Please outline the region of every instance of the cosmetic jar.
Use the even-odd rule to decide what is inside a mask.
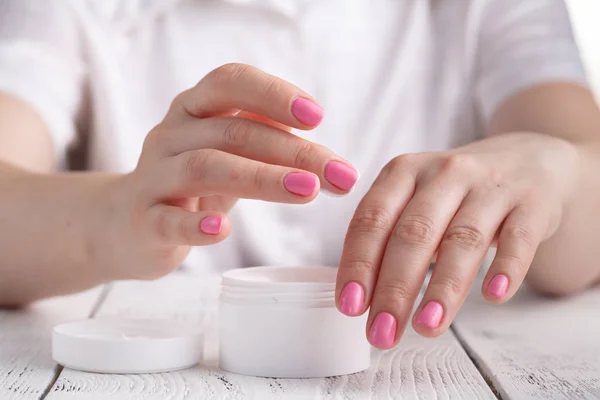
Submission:
[[[332,267],[303,266],[299,267],[260,267],[232,270],[223,274],[221,293],[219,301],[219,323],[220,367],[226,371],[247,375],[277,378],[311,378],[335,376],[359,372],[369,368],[371,347],[365,336],[366,314],[359,317],[347,317],[337,310],[335,303],[335,284],[337,269]]]

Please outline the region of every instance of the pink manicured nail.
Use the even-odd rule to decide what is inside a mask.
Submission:
[[[357,181],[359,176],[358,171],[344,163],[337,161],[330,161],[326,166],[324,171],[324,175],[327,180],[333,185],[340,189],[348,191],[355,185]]]
[[[324,110],[318,105],[312,101],[308,99],[304,98],[298,98],[292,103],[291,110],[293,115],[302,123],[309,126],[314,126],[318,125],[321,121],[324,114]]]
[[[420,312],[415,320],[416,324],[424,326],[433,329],[437,328],[439,326],[443,316],[444,311],[442,305],[437,302],[432,301],[427,303],[425,307]]]
[[[355,316],[359,315],[362,310],[364,301],[364,291],[361,285],[355,282],[349,282],[344,288],[341,293],[339,301],[340,311],[344,314],[350,316]]]
[[[395,338],[397,323],[395,318],[390,314],[386,312],[382,312],[376,316],[371,328],[369,336],[369,341],[375,346],[381,348],[388,348],[392,346]]]
[[[201,221],[200,226],[201,231],[207,234],[214,235],[218,235],[221,231],[222,226],[223,218],[222,216],[211,216],[205,218]]]
[[[502,274],[499,274],[494,276],[492,280],[489,283],[487,287],[487,293],[495,297],[500,298],[506,295],[508,288],[509,282],[507,276]]]
[[[285,176],[284,181],[284,185],[287,190],[292,193],[298,195],[307,197],[312,195],[318,187],[318,179],[316,175],[305,173],[299,173],[293,172]]]

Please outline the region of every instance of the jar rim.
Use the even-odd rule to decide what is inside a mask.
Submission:
[[[335,287],[337,272],[337,268],[324,266],[303,266],[293,267],[271,266],[263,266],[240,269],[236,269],[225,272],[222,276],[222,287],[260,287],[262,288],[285,287],[289,289],[295,287],[299,288],[308,287],[323,289]]]

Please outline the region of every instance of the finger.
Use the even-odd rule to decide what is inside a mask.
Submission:
[[[257,114],[252,113],[242,110],[236,109],[228,110],[210,115],[210,117],[229,117],[242,118],[260,122],[264,124],[281,130],[287,132],[291,134],[292,128],[286,125],[282,124],[267,117]]]
[[[225,239],[231,233],[231,224],[228,218],[225,214],[210,212],[191,212],[178,207],[161,204],[156,204],[150,210],[148,223],[150,227],[149,231],[153,239],[162,244],[176,245],[199,246],[209,245],[217,243]]]
[[[325,189],[331,192],[342,194],[347,192],[353,188],[359,177],[358,171],[334,153],[325,147],[256,121],[240,118],[209,118],[204,120],[191,119],[154,139],[155,144],[153,148],[160,153],[159,157],[170,156],[197,149],[214,149],[274,165],[280,165],[305,170],[318,175]],[[159,136],[159,131],[154,134]]]
[[[264,124],[283,131],[291,134],[292,128],[286,125],[282,124],[267,117],[257,114],[252,113],[245,111],[240,111],[235,117],[248,119],[253,121],[260,122]]]
[[[227,213],[233,208],[238,199],[230,197],[217,195],[211,196],[198,198],[198,210],[208,210],[215,211],[223,213]]]
[[[520,205],[511,211],[501,227],[496,254],[483,282],[482,291],[485,298],[489,301],[495,303],[503,303],[512,297],[522,282],[533,260],[536,251],[546,230],[547,220],[543,207],[539,205]]]
[[[336,297],[338,309],[343,313],[350,316],[355,316],[363,314],[370,304],[380,265],[390,233],[400,214],[414,193],[415,185],[417,164],[402,161],[406,158],[400,158],[392,161],[384,168],[358,206],[350,223],[346,236],[336,283]]]
[[[511,208],[509,197],[497,189],[483,193],[475,191],[470,192],[465,199],[449,225],[438,249],[438,257],[426,291],[417,310],[414,315],[412,323],[415,330],[425,336],[437,336],[443,333],[450,325],[458,310],[462,305],[477,274],[479,268],[491,244],[495,233]]]
[[[204,149],[184,153],[172,158],[168,158],[157,164],[155,173],[151,175],[153,181],[148,183],[157,198],[174,197],[202,197],[217,194],[229,197],[238,198],[257,199],[274,202],[300,204],[309,202],[315,198],[319,190],[319,181],[317,176],[311,173],[290,168],[272,165],[244,158],[231,154],[215,150],[208,150]]]
[[[389,348],[395,345],[404,331],[409,319],[415,301],[425,278],[430,262],[447,227],[467,193],[467,187],[462,183],[442,175],[417,190],[415,195],[403,211],[389,239],[377,279],[368,322],[369,341],[376,347]]]
[[[226,110],[238,109],[261,115],[287,126],[302,129],[310,129],[316,126],[321,122],[323,115],[323,110],[312,97],[292,84],[249,65],[239,64],[227,64],[214,70],[207,75],[194,87],[180,94],[173,103],[171,110],[178,110],[195,117],[204,118]]]

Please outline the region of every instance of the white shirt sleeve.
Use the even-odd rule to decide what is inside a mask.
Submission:
[[[484,121],[489,121],[502,101],[519,91],[538,84],[556,81],[565,81],[588,85],[584,69],[571,27],[568,11],[563,0],[480,0],[480,19],[476,74],[476,95]]]
[[[79,39],[81,33],[77,26],[66,0],[1,0],[0,5],[0,90],[15,96],[30,104],[43,120],[53,138],[59,162],[63,163],[67,147],[74,140],[76,132],[75,122],[82,98],[82,83],[85,73],[85,66],[81,55]]]

